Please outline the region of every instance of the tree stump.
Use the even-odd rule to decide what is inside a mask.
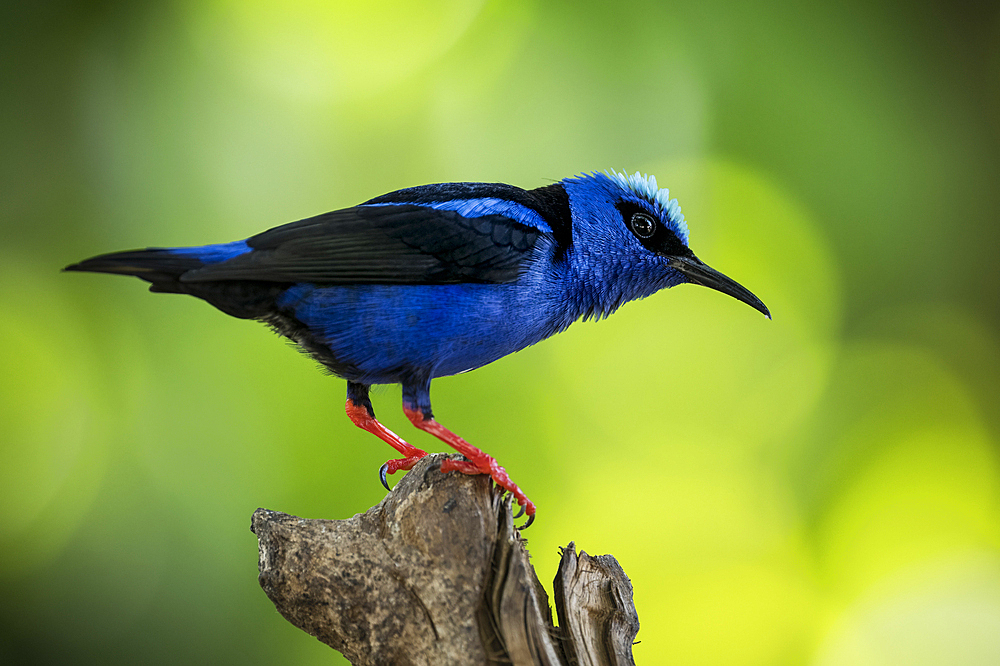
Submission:
[[[378,505],[347,520],[309,520],[263,509],[254,512],[251,528],[259,540],[259,583],[285,619],[340,652],[355,665],[415,664],[473,664],[616,665],[634,664],[630,647],[639,627],[630,581],[611,554],[595,557],[576,551],[572,542],[564,549],[554,586],[559,625],[554,627],[546,593],[538,580],[512,516],[510,500],[495,489],[489,477],[439,472],[444,453],[423,458]]]

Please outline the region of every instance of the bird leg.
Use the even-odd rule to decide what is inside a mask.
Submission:
[[[536,510],[534,505],[510,478],[505,469],[492,457],[469,443],[434,420],[428,408],[426,415],[424,410],[412,407],[404,403],[403,411],[415,426],[437,437],[463,455],[468,460],[458,461],[449,459],[442,462],[441,472],[457,471],[466,474],[489,474],[496,484],[510,492],[525,510],[528,516],[528,521],[521,529],[528,526],[533,520]]]
[[[368,394],[368,386],[348,382],[348,396],[346,404],[346,412],[348,416],[355,425],[375,435],[387,443],[405,457],[401,459],[391,459],[382,466],[380,473],[383,485],[389,489],[384,475],[394,473],[400,470],[409,470],[421,458],[425,456],[426,452],[411,445],[377,421]]]

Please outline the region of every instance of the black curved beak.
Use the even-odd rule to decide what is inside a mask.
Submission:
[[[762,301],[747,289],[735,281],[705,264],[694,255],[688,257],[676,256],[668,257],[668,262],[670,266],[685,275],[690,282],[711,288],[719,291],[745,303],[759,311],[771,320],[769,311]]]

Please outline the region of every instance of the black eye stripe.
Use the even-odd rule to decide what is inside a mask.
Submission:
[[[690,250],[680,240],[674,231],[667,222],[659,218],[644,206],[632,201],[623,200],[617,203],[616,207],[621,216],[621,222],[628,230],[647,250],[661,256],[693,256]]]
[[[648,239],[652,237],[656,231],[656,221],[651,217],[643,213],[635,213],[631,216],[629,224],[630,228],[635,235],[643,239]]]

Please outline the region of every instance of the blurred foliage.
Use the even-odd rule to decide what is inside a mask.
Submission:
[[[380,500],[376,471],[390,450],[353,427],[342,413],[344,382],[325,376],[259,325],[228,318],[193,299],[145,294],[137,280],[57,273],[63,265],[106,250],[226,241],[405,186],[451,180],[501,181],[533,188],[582,171],[616,168],[651,172],[681,200],[698,256],[753,289],[773,310],[774,322],[710,290],[682,287],[627,306],[604,323],[586,324],[471,374],[435,381],[435,413],[450,427],[497,456],[541,509],[528,537],[542,580],[554,576],[559,544],[615,555],[633,580],[642,627],[635,653],[640,664],[1000,664],[1000,275],[995,262],[1000,240],[1000,13],[991,5],[918,3],[536,2],[268,2],[227,0],[126,3],[6,3],[1,24],[0,248],[0,496],[6,515],[0,530],[0,663],[329,663],[333,653],[281,620],[256,585],[256,542],[246,527],[260,505],[309,517],[348,517]],[[406,424],[395,387],[374,395],[383,421],[425,448],[441,448]]]

